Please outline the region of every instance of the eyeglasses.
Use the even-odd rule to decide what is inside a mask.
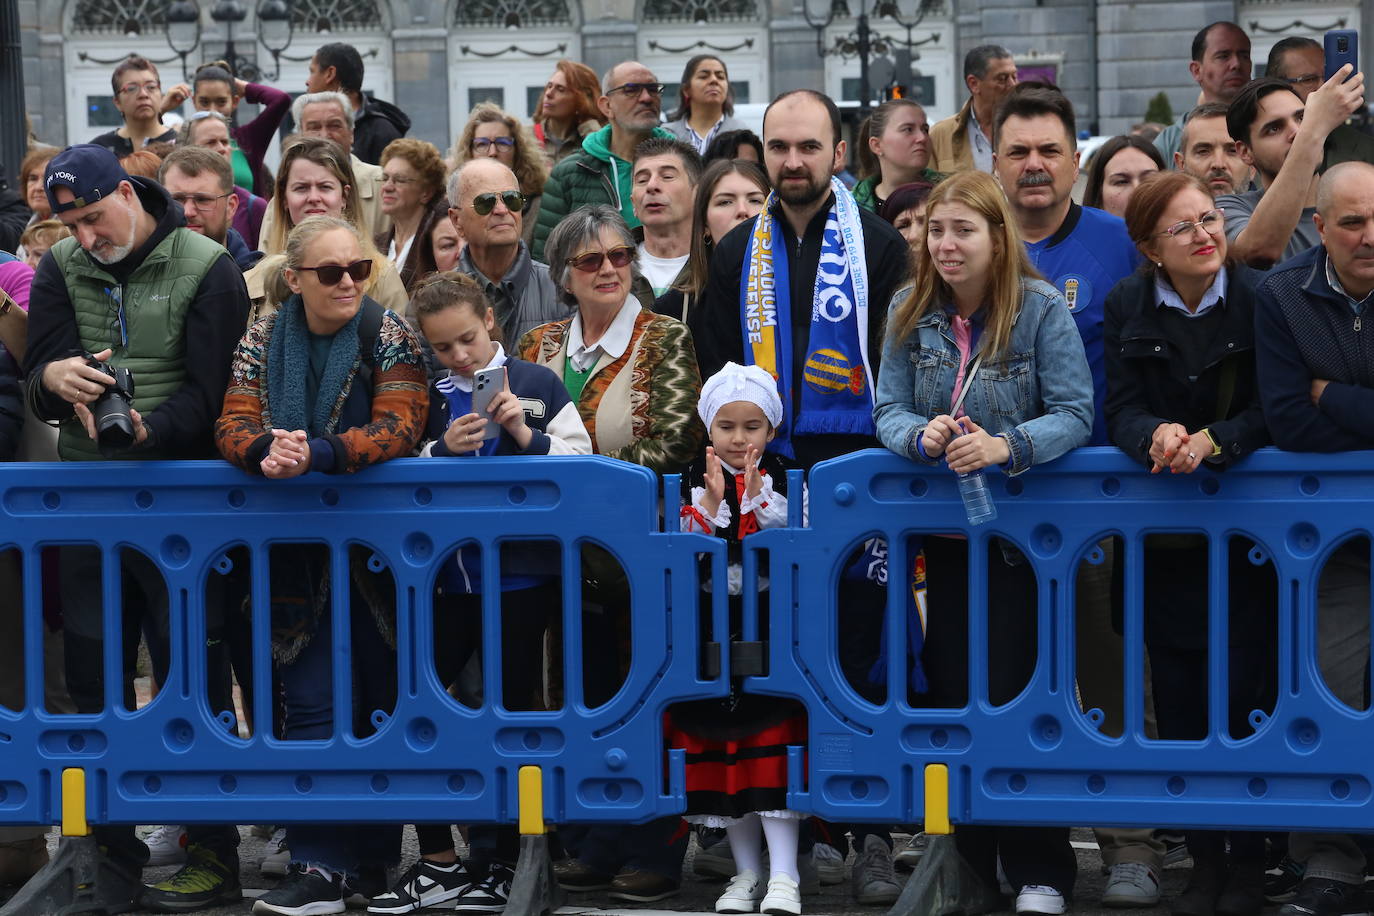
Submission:
[[[1315,85],[1321,82],[1321,75],[1314,73],[1296,77],[1285,77],[1283,80],[1291,85]]]
[[[636,98],[645,92],[656,97],[661,95],[665,87],[664,83],[639,83],[631,82],[612,88],[606,92],[607,97],[616,93],[622,93],[631,98]]]
[[[215,110],[208,109],[196,111],[184,119],[189,122],[195,122],[209,118],[215,118],[224,121],[228,121],[223,114]]]
[[[361,283],[370,275],[373,264],[372,259],[363,259],[351,263],[345,266],[339,265],[324,265],[312,267],[301,267],[296,269],[314,271],[320,283],[325,286],[336,286],[341,282],[345,272],[356,283]]]
[[[149,94],[154,94],[160,91],[160,82],[154,81],[149,81],[142,83],[129,83],[119,89],[120,94],[128,96],[135,96],[141,92],[146,92]]]
[[[407,177],[386,173],[384,172],[381,177],[381,184],[391,183],[402,187],[415,182],[419,179],[412,177]]]
[[[493,211],[498,200],[511,212],[522,212],[525,202],[525,197],[519,191],[511,190],[498,193],[494,192],[489,192],[476,195],[472,201],[472,208],[476,214],[484,216],[489,214]]]
[[[218,201],[231,196],[235,192],[231,191],[225,194],[217,195],[192,194],[184,193],[171,195],[173,201],[183,208],[189,203],[195,210],[203,210],[208,208]]]
[[[514,138],[510,137],[499,137],[497,138],[480,138],[472,140],[471,147],[474,153],[479,154],[487,154],[491,149],[493,144],[502,150],[507,150],[513,148],[515,144]]]
[[[589,252],[566,259],[565,263],[580,271],[588,273],[597,273],[601,268],[604,260],[608,260],[613,267],[618,269],[627,266],[633,259],[635,250],[626,246],[620,246],[605,252],[597,251]]]
[[[1182,243],[1188,242],[1194,233],[1195,228],[1199,227],[1209,234],[1215,234],[1222,229],[1224,222],[1224,210],[1217,208],[1205,212],[1195,221],[1184,220],[1174,224],[1156,236],[1166,235]]]

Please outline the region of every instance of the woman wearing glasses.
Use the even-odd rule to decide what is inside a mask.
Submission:
[[[560,298],[575,310],[573,317],[541,326],[524,335],[516,349],[522,359],[548,367],[558,376],[579,410],[595,453],[646,466],[657,473],[680,473],[695,457],[705,430],[695,410],[701,383],[690,333],[682,322],[644,309],[631,292],[637,249],[634,237],[616,208],[600,203],[574,209],[549,234],[544,252]],[[573,858],[558,864],[559,884],[568,889],[608,889],[613,899],[654,902],[678,893],[685,837],[677,837],[678,816],[631,827],[570,828],[560,833]],[[623,568],[603,550],[592,545],[583,550],[584,606],[605,609],[601,614],[583,614],[583,700],[591,708],[607,702],[619,688],[630,667],[629,634],[633,625],[629,589]],[[552,657],[562,657],[561,645],[553,646]]]
[[[348,220],[316,215],[303,220],[288,236],[284,260],[270,280],[281,309],[254,324],[239,342],[215,435],[221,456],[249,473],[280,480],[310,473],[349,474],[413,452],[425,428],[428,411],[426,363],[419,341],[403,319],[366,296],[365,283],[377,263],[369,246]],[[372,710],[392,710],[396,694],[394,590],[386,578],[368,570],[365,556],[351,558],[349,595],[331,595],[328,553],[305,545],[283,545],[270,556],[272,653],[282,687],[285,740],[327,739],[338,733],[366,737]],[[253,912],[275,914],[343,912],[345,876],[353,887],[384,883],[385,868],[399,859],[400,826],[290,825],[285,836],[292,860],[284,881],[257,901]],[[349,604],[356,710],[334,710],[332,701],[331,612]]]
[[[354,191],[356,184],[349,156],[333,141],[317,137],[300,137],[285,148],[276,179],[276,191],[270,204],[274,213],[269,232],[261,241],[262,250],[269,256],[243,275],[253,306],[249,323],[273,311],[280,303],[273,295],[273,285],[269,282],[281,268],[281,260],[275,257],[284,251],[287,235],[299,223],[312,216],[327,216],[343,219],[357,227],[358,221]],[[364,239],[363,246],[368,256],[377,262],[368,279],[367,294],[386,307],[404,315],[408,305],[408,296],[396,270],[389,261],[377,255],[371,239]]]
[[[1254,285],[1263,275],[1230,259],[1222,214],[1204,183],[1180,171],[1148,175],[1134,191],[1124,213],[1128,231],[1147,262],[1140,271],[1118,283],[1106,299],[1104,325],[1107,379],[1106,417],[1111,441],[1154,473],[1193,474],[1201,468],[1220,472],[1270,441],[1258,398],[1254,352]],[[1229,568],[1229,698],[1208,697],[1209,544],[1201,534],[1150,535],[1144,547],[1144,632],[1160,739],[1203,740],[1209,735],[1209,703],[1223,703],[1232,739],[1251,735],[1250,710],[1273,710],[1276,696],[1276,580],[1272,563],[1251,563],[1254,542],[1238,535],[1218,547]],[[1174,914],[1258,914],[1263,903],[1265,848],[1261,833],[1188,831],[1187,840],[1194,864],[1188,887],[1172,906]]]
[[[445,171],[439,151],[432,143],[410,138],[401,138],[390,143],[383,149],[379,162],[382,169],[381,211],[391,217],[391,228],[375,237],[376,246],[399,272],[402,283],[409,293],[426,272],[421,263],[421,246],[417,241],[429,234],[440,211],[430,205],[444,192]],[[446,206],[441,217],[447,219]]]
[[[119,159],[152,142],[175,142],[175,130],[162,124],[161,118],[162,92],[159,73],[155,64],[143,57],[132,54],[117,64],[111,77],[114,105],[123,118],[123,126],[94,138],[89,142],[111,150]]]
[[[490,157],[504,164],[516,174],[525,202],[523,212],[523,238],[528,246],[531,241],[548,172],[548,167],[540,146],[522,123],[495,104],[484,102],[475,106],[453,149],[457,167],[472,159]]]

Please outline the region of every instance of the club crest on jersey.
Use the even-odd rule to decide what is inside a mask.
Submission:
[[[1071,311],[1076,312],[1091,301],[1092,295],[1092,285],[1086,278],[1076,275],[1068,275],[1062,278],[1062,292]]]

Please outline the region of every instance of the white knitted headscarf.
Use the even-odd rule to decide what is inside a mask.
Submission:
[[[709,430],[717,412],[726,404],[738,401],[747,401],[758,406],[775,430],[782,422],[782,405],[774,379],[767,371],[756,365],[744,366],[728,361],[723,368],[709,378],[702,387],[698,405],[699,414]]]

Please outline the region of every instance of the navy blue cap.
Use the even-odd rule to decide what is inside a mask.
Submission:
[[[94,144],[81,144],[68,147],[52,158],[46,168],[43,185],[53,214],[91,205],[114,192],[121,182],[129,180],[129,176],[111,150]],[[54,193],[58,187],[67,187],[75,197],[71,202],[59,203]]]

